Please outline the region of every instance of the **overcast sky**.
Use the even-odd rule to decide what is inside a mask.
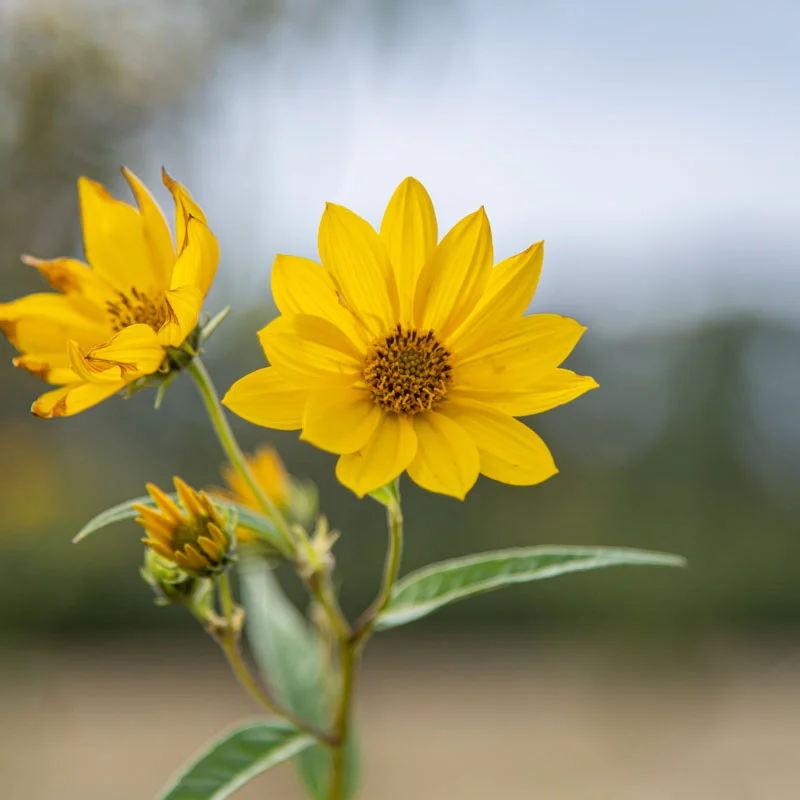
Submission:
[[[796,318],[800,310],[800,4],[787,2],[515,2],[503,1],[394,4],[404,10],[387,16],[370,11],[375,2],[346,3],[313,27],[283,23],[264,41],[234,51],[207,89],[198,110],[204,124],[190,148],[174,155],[199,173],[193,186],[212,215],[229,257],[239,265],[236,283],[253,292],[275,250],[315,256],[317,223],[325,200],[344,203],[377,224],[394,186],[408,173],[423,181],[434,198],[442,229],[483,204],[494,227],[496,256],[503,257],[543,237],[547,253],[539,307],[563,309],[611,330],[743,308]]]

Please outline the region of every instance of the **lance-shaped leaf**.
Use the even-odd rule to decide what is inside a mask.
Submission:
[[[276,547],[282,553],[286,548],[286,543],[270,520],[245,506],[213,496],[214,504],[229,516],[236,518],[237,525],[253,531],[258,538],[265,540]],[[101,512],[86,524],[73,539],[74,544],[79,542],[95,532],[118,522],[135,519],[139,514],[133,507],[138,504],[153,508],[157,507],[152,498],[148,495],[127,501]],[[179,497],[174,493],[169,496],[180,504]]]
[[[570,573],[623,565],[644,566],[685,566],[685,560],[678,556],[661,553],[622,548],[553,547],[544,546],[496,551],[449,560],[432,565],[407,575],[395,585],[389,602],[377,619],[376,629],[389,629],[417,620],[450,603],[472,596],[515,584],[551,578]]]
[[[285,595],[269,567],[261,560],[253,557],[240,560],[240,573],[242,597],[246,613],[245,630],[255,659],[263,677],[278,700],[298,716],[324,728],[330,726],[333,692],[337,688],[326,683],[334,674],[334,667],[326,663],[325,648],[317,633]],[[295,763],[303,783],[314,800],[324,800],[328,797],[332,755],[320,744],[301,753]],[[351,739],[346,746],[346,765],[343,799],[347,800],[355,796],[358,774],[357,749],[353,743],[351,728]]]
[[[275,720],[247,723],[229,731],[199,754],[158,796],[158,800],[224,800],[257,775],[297,755],[314,744],[314,739],[286,722]]]

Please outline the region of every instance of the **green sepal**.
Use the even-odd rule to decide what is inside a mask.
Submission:
[[[400,504],[399,477],[389,483],[369,493],[369,497],[388,508],[396,507]]]

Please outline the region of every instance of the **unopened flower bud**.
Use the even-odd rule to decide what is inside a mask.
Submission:
[[[142,540],[153,552],[188,575],[198,578],[209,577],[224,571],[232,559],[235,541],[228,531],[226,521],[205,492],[197,492],[176,476],[174,483],[182,508],[174,500],[155,485],[148,483],[147,488],[157,508],[143,505],[133,506],[140,516],[136,519],[145,529],[148,536]]]
[[[308,581],[313,575],[328,574],[334,569],[335,561],[331,548],[339,537],[338,531],[330,531],[326,516],[319,516],[314,535],[309,539],[299,525],[295,529],[298,541],[297,560],[298,570],[301,576]]]

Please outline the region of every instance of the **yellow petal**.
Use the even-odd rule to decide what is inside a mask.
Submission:
[[[117,200],[100,184],[83,177],[78,182],[85,253],[88,261],[96,272],[120,290],[128,293],[133,286],[149,294],[164,288],[151,260],[142,218],[138,211],[130,205]]]
[[[99,403],[124,388],[126,382],[106,383],[85,383],[81,382],[68,385],[46,393],[38,398],[34,403],[31,410],[34,415],[44,418],[71,416],[87,409]]]
[[[175,289],[188,285],[198,287],[204,299],[214,279],[218,265],[220,252],[217,239],[204,222],[192,217],[187,220],[185,236],[185,244],[175,264],[172,275],[171,288]]]
[[[135,197],[139,210],[146,242],[148,249],[153,270],[158,277],[160,285],[164,290],[169,287],[172,271],[175,261],[175,252],[168,224],[160,207],[146,187],[135,174],[128,169],[123,167],[122,172],[128,182]]]
[[[308,397],[308,390],[299,388],[289,384],[274,367],[267,367],[249,374],[238,380],[227,392],[222,401],[224,405],[239,416],[257,425],[282,430],[296,430],[302,428],[303,411]]]
[[[114,287],[86,264],[76,259],[60,258],[49,260],[39,259],[25,254],[22,258],[23,263],[35,267],[53,289],[62,293],[72,295],[71,299],[74,306],[75,296],[82,296],[88,303],[80,306],[81,310],[93,319],[101,323],[105,321],[105,305],[108,300],[116,297]]]
[[[490,478],[510,485],[532,485],[543,481],[555,474],[557,470],[547,446],[538,435],[520,421],[489,406],[475,401],[451,400],[442,405],[442,412],[461,426],[477,445],[480,455],[480,472]]]
[[[342,304],[337,288],[328,270],[315,262],[304,258],[278,254],[275,259],[272,270],[271,281],[272,290],[276,305],[282,314],[288,315],[299,314],[309,314],[328,320],[341,330],[355,343],[364,341],[365,330],[357,325],[355,318]]]
[[[77,382],[81,380],[80,376],[74,372],[69,364],[68,353],[59,354],[26,354],[18,356],[13,359],[14,366],[24,369],[49,383],[58,385]]]
[[[321,318],[308,315],[280,316],[259,332],[259,337],[265,353],[271,364],[279,369],[293,384],[311,389],[318,387],[321,381],[329,383],[353,383],[358,379],[364,365],[353,345],[342,332],[331,323]]]
[[[164,516],[171,520],[174,524],[178,525],[183,524],[186,520],[181,510],[175,501],[166,493],[155,484],[148,482],[146,485],[146,489]]]
[[[373,436],[361,450],[351,454],[341,455],[337,463],[336,472],[338,480],[360,497],[385,485],[393,480],[405,470],[414,458],[417,447],[417,438],[413,425],[408,418],[389,413],[383,415],[380,423]]]
[[[427,490],[452,496],[462,500],[475,483],[479,474],[480,461],[477,447],[469,435],[455,422],[443,414],[435,412],[427,412],[414,417],[414,426],[418,439],[417,455],[408,467],[408,474],[418,485]]]
[[[540,277],[544,253],[543,242],[538,242],[523,252],[505,260],[493,267],[486,290],[472,313],[453,335],[449,343],[451,347],[463,354],[480,347],[483,341],[497,331],[504,330],[519,320],[531,302]]]
[[[374,403],[366,390],[347,387],[330,387],[321,392],[312,393],[306,405],[303,421],[303,431],[300,438],[324,450],[339,454],[352,453],[362,448],[374,433],[383,413]]]
[[[436,248],[438,237],[438,228],[434,208],[430,197],[422,184],[412,177],[407,177],[396,189],[387,207],[381,224],[380,235],[384,241],[391,260],[399,291],[401,321],[407,324],[412,323],[414,290],[421,270]]]
[[[177,250],[178,255],[182,252],[186,244],[187,225],[190,218],[194,218],[206,225],[207,221],[204,213],[191,196],[184,186],[170,177],[162,166],[162,179],[165,185],[172,194],[176,209],[175,225]],[[173,281],[173,286],[177,285]]]
[[[151,374],[159,368],[166,354],[155,331],[146,324],[135,324],[125,328],[104,344],[93,347],[83,357],[76,343],[70,342],[70,353],[72,368],[86,380],[94,381],[125,380],[130,381],[143,375]]]
[[[145,527],[149,534],[158,540],[168,543],[174,533],[175,527],[175,522],[165,516],[162,512],[145,505],[139,504],[133,504],[132,508],[141,516],[135,520]]]
[[[322,263],[329,270],[346,306],[376,338],[395,326],[398,316],[398,302],[397,289],[389,257],[384,244],[378,234],[365,220],[344,207],[328,203],[320,224],[318,242]]]
[[[491,274],[493,254],[491,230],[485,213],[482,207],[456,224],[440,243],[420,273],[414,300],[414,317],[418,328],[434,330],[439,339],[447,338],[471,313],[481,298]]]
[[[471,399],[487,403],[497,410],[516,417],[521,417],[543,412],[572,401],[586,392],[599,387],[597,381],[593,377],[579,375],[567,369],[555,369],[545,374],[534,383],[524,389],[503,391],[471,391],[454,387],[449,394],[454,399]]]
[[[457,353],[453,376],[453,385],[462,389],[492,392],[526,389],[555,368],[569,355],[586,329],[574,320],[551,314],[525,316],[501,338],[486,342],[464,355]]]
[[[179,347],[196,327],[203,300],[200,289],[190,284],[179,288],[170,290],[165,293],[165,298],[171,312],[170,319],[158,332],[158,339],[165,346]]]
[[[204,516],[205,511],[200,502],[200,499],[195,490],[179,477],[175,476],[173,480],[177,494],[184,508],[189,516],[197,518]]]
[[[50,293],[41,293],[26,296],[6,304],[0,304],[0,328],[19,351],[26,352],[54,352],[66,354],[67,341],[71,339],[77,341],[85,348],[106,340],[112,332],[109,326],[89,317],[73,304],[72,297]]]

